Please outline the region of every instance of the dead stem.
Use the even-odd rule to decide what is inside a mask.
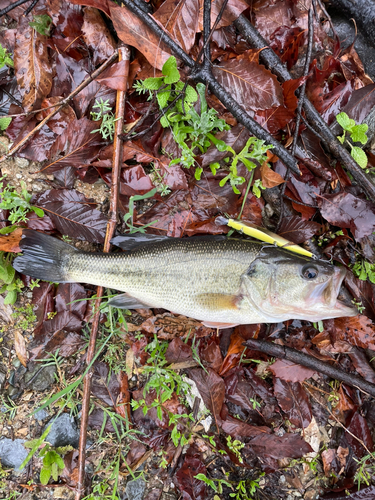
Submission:
[[[110,249],[110,242],[113,236],[117,222],[117,212],[119,189],[119,177],[121,169],[123,144],[119,136],[122,132],[124,119],[126,91],[117,91],[116,102],[116,116],[114,142],[113,146],[111,196],[109,217],[103,251],[108,253]],[[83,387],[82,411],[79,446],[78,477],[75,500],[80,500],[84,492],[85,466],[87,429],[90,404],[91,379],[93,373],[92,369],[84,376]],[[99,308],[103,294],[103,287],[99,286],[97,289],[97,298],[95,304],[95,310],[87,353],[86,361],[86,365],[90,364],[95,354],[95,349],[100,317],[100,312]],[[118,50],[119,61],[124,60],[127,62],[125,74],[125,80],[129,71],[130,51],[127,46],[121,46]]]

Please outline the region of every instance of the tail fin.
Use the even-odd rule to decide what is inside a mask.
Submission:
[[[19,272],[29,276],[47,281],[56,282],[68,282],[70,281],[66,271],[69,258],[78,250],[68,244],[50,236],[26,228],[23,232],[20,247],[24,254],[15,258],[12,266]]]

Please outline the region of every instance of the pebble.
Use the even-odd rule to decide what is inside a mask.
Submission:
[[[40,365],[36,365],[32,371],[26,373],[24,378],[26,383],[37,373],[36,377],[28,386],[28,390],[39,391],[43,391],[47,389],[54,383],[55,379],[54,375],[56,371],[56,367],[53,365],[47,366],[40,370]]]
[[[34,415],[35,419],[41,422],[49,417],[49,413],[44,409],[43,409],[36,411]]]
[[[0,440],[0,460],[3,466],[13,468],[19,471],[19,468],[27,456],[29,451],[22,445],[26,440],[18,439],[12,440],[8,438],[4,438]]]
[[[128,482],[125,489],[128,500],[142,500],[145,492],[146,487],[146,483],[142,478],[138,478],[138,479]]]
[[[54,489],[53,497],[58,499],[62,498],[63,499],[70,500],[74,500],[75,496],[75,493],[69,488],[65,486],[61,486]]]
[[[58,417],[54,420],[54,419],[44,427],[44,432],[48,426],[52,422],[52,426],[50,431],[47,436],[46,439],[53,447],[57,447],[70,445],[77,449],[79,441],[79,431],[75,422],[75,419],[67,413],[63,413]]]
[[[23,176],[21,176],[23,175],[18,173],[14,176],[18,179],[22,179]]]
[[[25,159],[27,158],[15,157],[14,160],[15,166],[19,168],[25,168],[29,166],[29,160]]]

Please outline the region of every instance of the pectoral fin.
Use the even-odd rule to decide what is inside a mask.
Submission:
[[[212,311],[221,310],[231,310],[238,309],[242,296],[233,294],[208,293],[206,294],[200,294],[196,296],[197,303],[202,306],[208,310]]]
[[[136,309],[149,308],[150,306],[143,303],[137,299],[131,297],[125,293],[126,294],[120,294],[112,298],[108,301],[108,305],[118,308],[123,309]]]

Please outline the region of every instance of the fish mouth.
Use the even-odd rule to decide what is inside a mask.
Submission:
[[[311,298],[315,298],[315,300],[320,296],[322,301],[323,309],[329,313],[331,318],[334,317],[349,317],[356,316],[358,313],[357,307],[338,298],[343,281],[346,275],[346,269],[335,267],[334,274],[330,280],[325,284],[323,288],[317,287],[313,292]]]

